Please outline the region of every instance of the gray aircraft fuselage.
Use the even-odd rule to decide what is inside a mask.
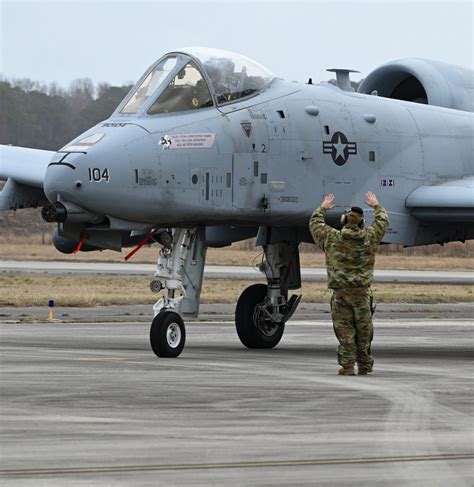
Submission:
[[[454,227],[448,223],[438,224],[420,223],[406,206],[407,196],[420,185],[440,183],[473,174],[474,117],[472,113],[344,91],[330,84],[310,85],[276,79],[267,90],[257,96],[220,107],[151,116],[127,116],[116,113],[81,136],[100,132],[106,135],[103,140],[83,153],[58,153],[53,160],[63,162],[48,166],[44,186],[47,197],[53,202],[59,196],[94,213],[107,216],[112,223],[126,221],[156,226],[232,225],[305,227],[313,210],[327,193],[335,193],[338,208],[363,204],[363,195],[367,190],[375,191],[390,216],[390,227],[384,242],[413,245],[473,237],[468,226]]]

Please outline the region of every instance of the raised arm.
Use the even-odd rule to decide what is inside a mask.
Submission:
[[[335,231],[334,229],[325,223],[325,218],[326,210],[335,207],[332,203],[335,197],[333,193],[325,196],[324,200],[318,208],[314,210],[309,222],[309,228],[312,236],[314,240],[323,251],[324,249],[324,244],[327,236],[330,232]]]
[[[379,203],[376,196],[373,192],[366,192],[366,203],[374,209],[374,215],[375,219],[373,223],[369,226],[368,231],[370,232],[370,236],[371,240],[374,244],[378,245],[384,236],[389,224],[388,216],[386,211]]]

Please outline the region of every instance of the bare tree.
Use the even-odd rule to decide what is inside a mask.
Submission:
[[[97,90],[96,92],[97,98],[100,98],[105,95],[105,93],[109,90],[111,86],[109,83],[105,82],[102,82],[97,85]]]
[[[34,90],[37,84],[37,82],[32,80],[29,78],[13,78],[10,80],[10,84],[14,87],[20,88],[21,89],[26,92],[29,92]]]
[[[93,101],[95,92],[95,87],[93,81],[89,78],[81,78],[75,80],[71,82],[68,92],[70,104],[74,111],[78,112],[82,110],[89,104]]]
[[[52,97],[56,96],[65,98],[66,96],[66,91],[55,82],[51,82],[48,87],[48,89],[47,94]]]

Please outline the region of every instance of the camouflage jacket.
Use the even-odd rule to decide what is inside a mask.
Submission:
[[[309,223],[309,227],[314,240],[325,253],[328,278],[328,287],[332,289],[354,288],[369,287],[373,279],[373,270],[377,248],[388,227],[388,216],[383,206],[377,205],[374,209],[375,221],[367,228],[361,229],[355,225],[346,225],[341,230],[337,230],[326,224],[324,219],[326,211],[323,207],[317,208],[313,213]]]

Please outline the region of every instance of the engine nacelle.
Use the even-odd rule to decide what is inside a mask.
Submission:
[[[472,70],[432,60],[415,58],[409,58],[389,62],[372,71],[363,81],[358,89],[360,93],[370,94],[376,91],[378,95],[383,97],[420,103],[447,108],[471,112],[474,112],[474,74]]]

